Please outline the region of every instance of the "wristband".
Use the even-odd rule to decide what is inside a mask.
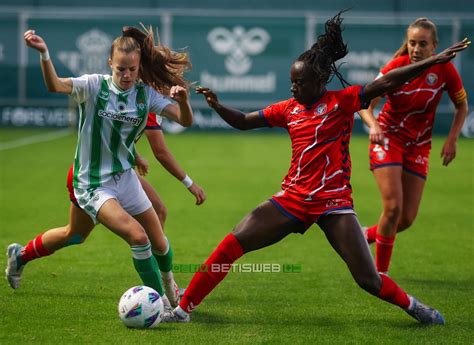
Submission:
[[[47,50],[44,52],[40,52],[40,57],[42,61],[46,61],[50,60],[50,58],[49,51]]]
[[[185,186],[186,188],[190,188],[192,186],[193,182],[193,181],[187,174],[184,179],[181,181]]]

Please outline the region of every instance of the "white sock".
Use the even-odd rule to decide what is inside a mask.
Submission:
[[[406,309],[411,311],[414,307],[414,298],[412,296],[408,295],[409,299],[410,302],[408,308]]]
[[[174,309],[174,313],[180,317],[182,318],[186,318],[189,314],[184,311],[180,306],[178,306]]]

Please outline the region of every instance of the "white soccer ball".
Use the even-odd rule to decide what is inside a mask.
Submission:
[[[151,288],[146,286],[136,286],[127,290],[120,299],[118,306],[119,317],[126,326],[130,328],[152,328],[157,327],[161,320],[164,309],[163,302],[158,292]]]

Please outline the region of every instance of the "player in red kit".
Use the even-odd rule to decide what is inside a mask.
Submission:
[[[410,78],[415,76],[434,64],[447,62],[453,58],[456,52],[467,48],[467,42],[462,42],[429,59],[393,71],[365,86],[352,86],[339,91],[327,91],[325,87],[333,74],[343,81],[334,63],[348,53],[342,38],[340,13],[326,23],[325,34],[320,36],[314,45],[298,57],[291,67],[290,73],[293,98],[270,106],[262,110],[246,114],[220,104],[215,94],[207,88],[197,87],[196,92],[203,94],[208,104],[232,127],[242,130],[272,126],[285,128],[289,133],[292,144],[291,167],[282,184],[282,190],[269,200],[262,203],[249,213],[217,247],[207,260],[199,273],[195,273],[178,307],[171,313],[165,314],[164,322],[188,322],[192,311],[225,277],[232,264],[244,254],[276,243],[291,233],[303,233],[314,223],[318,224],[335,250],[345,262],[358,285],[371,294],[398,306],[420,322],[426,324],[444,324],[444,320],[438,311],[421,303],[401,289],[391,278],[377,272],[367,244],[352,206],[350,178],[351,166],[348,148],[355,112],[364,107],[374,98],[401,85]]]
[[[376,266],[379,272],[388,272],[394,242],[397,232],[407,229],[414,221],[418,211],[427,175],[432,134],[436,109],[441,99],[443,91],[447,92],[455,108],[454,118],[450,132],[441,152],[442,162],[446,167],[455,157],[457,140],[468,112],[467,97],[460,77],[453,64],[450,62],[445,64],[433,65],[418,76],[386,95],[387,100],[377,120],[385,138],[384,143],[379,145],[372,142],[369,148],[370,166],[379,188],[383,204],[383,211],[377,224],[364,230],[369,243],[376,242]],[[383,76],[393,69],[409,65],[431,57],[437,45],[438,40],[436,26],[426,18],[419,18],[409,25],[405,42],[392,59],[381,71],[379,76]],[[373,109],[380,98],[373,100],[368,110],[360,111],[369,113],[369,121],[375,121],[372,115]]]

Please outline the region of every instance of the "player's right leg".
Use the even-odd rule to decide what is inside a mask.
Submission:
[[[14,290],[19,287],[24,266],[30,261],[53,254],[56,251],[64,247],[82,243],[92,231],[94,224],[90,217],[80,208],[71,204],[70,211],[70,223],[65,226],[48,230],[38,235],[33,239],[27,243],[25,247],[15,243],[10,245],[7,250],[8,260],[6,271],[6,277],[9,284]]]
[[[201,271],[195,273],[179,305],[172,313],[165,315],[164,322],[189,322],[189,315],[202,301],[226,276],[232,264],[237,260],[245,253],[263,248],[278,242],[289,234],[295,232],[304,232],[302,223],[298,223],[281,213],[272,202],[266,201],[260,205],[244,218],[235,228],[232,233],[228,234],[212,253],[203,265]]]

